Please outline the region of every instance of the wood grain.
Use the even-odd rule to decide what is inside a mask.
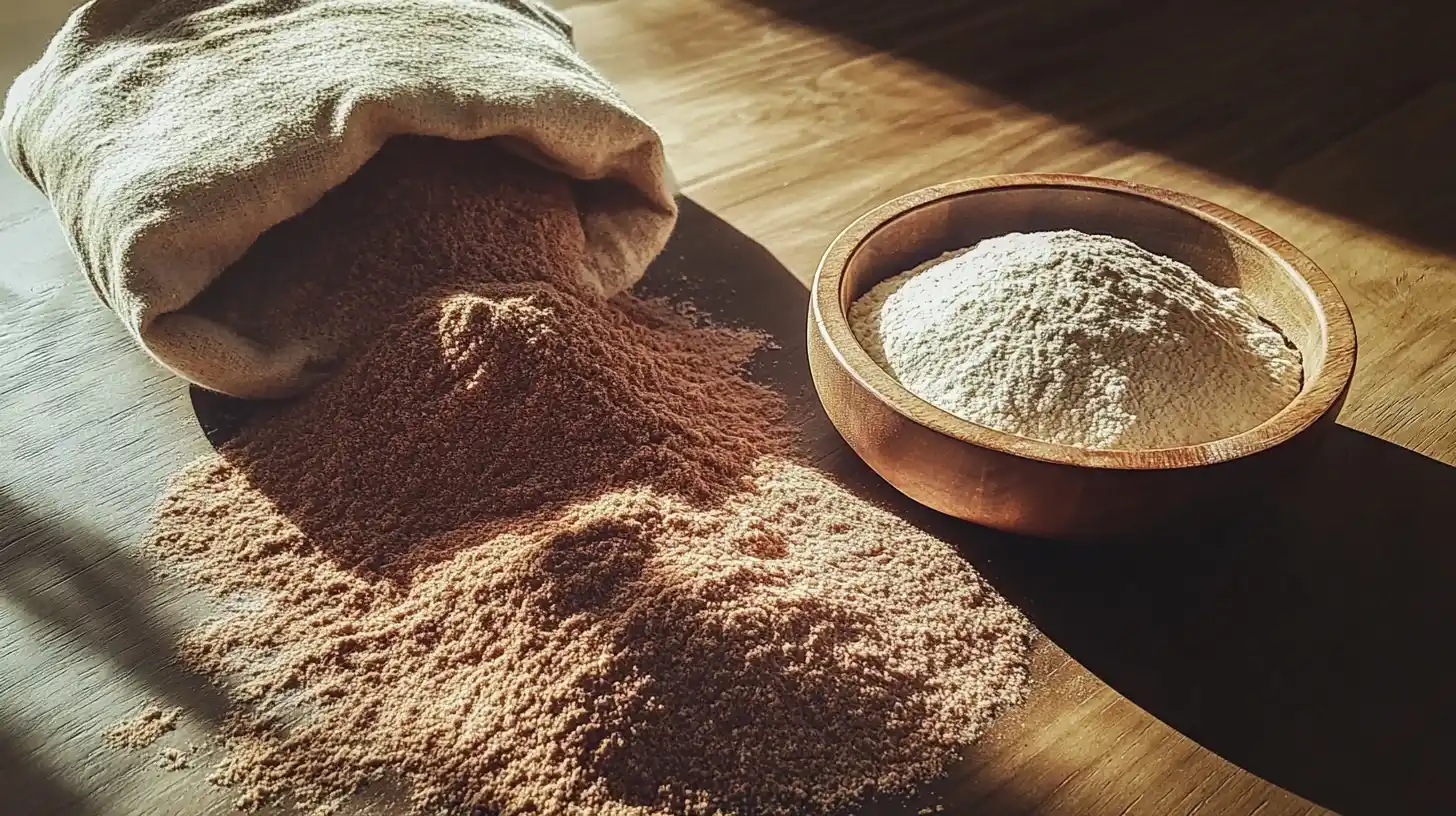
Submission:
[[[1451,671],[1440,658],[1456,634],[1456,552],[1449,510],[1456,486],[1456,235],[1449,216],[1456,201],[1456,84],[1442,26],[1420,8],[1349,0],[1173,4],[1142,0],[928,0],[907,6],[856,0],[594,0],[564,3],[581,48],[662,131],[688,199],[679,230],[645,285],[692,298],[728,319],[770,330],[784,348],[758,361],[754,372],[788,393],[815,459],[855,489],[952,542],[1041,628],[1034,696],[922,801],[878,810],[903,813],[931,803],[961,813],[1160,814],[1444,813],[1453,761]],[[1085,173],[1156,184],[1214,201],[1270,227],[1309,255],[1341,289],[1361,337],[1361,355],[1339,426],[1315,454],[1314,479],[1265,509],[1264,520],[1215,533],[1198,529],[1145,544],[1070,548],[974,529],[903,501],[843,445],[813,398],[805,358],[806,287],[827,244],[856,217],[894,196],[954,178],[1034,171]],[[169,664],[175,636],[209,610],[140,560],[134,544],[165,475],[206,447],[183,387],[135,350],[80,280],[45,202],[4,166],[0,183],[0,813],[227,813],[228,796],[208,788],[202,772],[164,773],[140,755],[104,750],[99,731],[156,699],[187,707],[180,742],[208,732],[218,694]],[[68,9],[58,0],[12,0],[0,7],[0,80],[34,58]]]
[[[1348,310],[1333,284],[1307,257],[1262,226],[1211,203],[1169,190],[1124,181],[1066,174],[1013,174],[947,182],[901,196],[861,217],[831,242],[810,285],[809,368],[828,417],[848,443],[874,470],[907,496],[942,512],[1003,531],[1060,539],[1087,540],[1164,533],[1207,515],[1207,507],[1242,508],[1250,494],[1281,491],[1331,425],[1347,391],[1355,361],[1355,334]],[[1261,424],[1227,439],[1160,450],[1093,450],[1032,439],[965,421],[916,397],[871,359],[855,336],[847,316],[851,304],[884,279],[944,254],[1002,234],[1063,229],[1122,236],[1153,252],[1181,261],[1222,286],[1237,286],[1301,350],[1304,383],[1293,401]]]

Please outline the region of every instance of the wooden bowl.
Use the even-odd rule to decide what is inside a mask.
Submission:
[[[878,207],[847,228],[826,250],[812,285],[809,320],[810,365],[816,388],[827,414],[849,445],[882,477],[907,496],[941,512],[998,529],[1049,538],[1091,539],[1161,532],[1231,516],[1255,491],[1267,495],[1286,481],[1319,431],[1331,428],[1352,376],[1357,340],[1348,310],[1333,284],[1306,256],[1265,228],[1217,205],[1175,192],[1122,181],[1061,174],[1020,174],[959,181],[919,190]],[[962,420],[913,395],[870,358],[854,336],[846,316],[849,306],[878,282],[944,253],[1005,233],[1068,229],[1125,237],[1152,252],[1180,260],[1219,285],[1241,287],[1259,311],[1301,350],[1304,369],[1303,387],[1292,403],[1262,424],[1236,436],[1202,444],[1158,450],[1090,450],[1022,437]]]

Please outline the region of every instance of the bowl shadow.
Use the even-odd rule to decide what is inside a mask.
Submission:
[[[1223,512],[1215,508],[1208,519],[1190,519],[1186,533],[1101,547],[1078,547],[1038,541],[985,538],[965,541],[964,550],[996,586],[1029,615],[1043,632],[1098,677],[1147,711],[1227,759],[1306,798],[1344,814],[1437,812],[1447,797],[1447,772],[1456,755],[1445,735],[1456,723],[1451,671],[1439,657],[1440,646],[1456,637],[1456,600],[1447,589],[1456,575],[1448,506],[1456,493],[1456,468],[1341,425],[1313,452],[1312,468],[1285,494],[1267,497],[1254,512],[1232,523],[1198,528]]]

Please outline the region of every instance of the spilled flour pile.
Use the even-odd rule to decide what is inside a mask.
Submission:
[[[269,230],[188,307],[189,312],[229,326],[247,340],[305,361],[303,369],[322,378],[402,316],[413,297],[430,288],[464,281],[525,282],[546,280],[563,287],[594,289],[586,267],[586,240],[569,180],[491,144],[397,136],[349,179],[304,213]],[[260,297],[259,292],[287,292],[287,297]]]
[[[1003,235],[946,255],[880,283],[853,304],[848,317],[864,350],[912,393],[954,415],[985,426],[1031,438],[1088,448],[1157,449],[1202,443],[1230,437],[1261,424],[1291,402],[1301,388],[1301,356],[1274,327],[1262,320],[1240,289],[1216,286],[1187,266],[1114,237],[1065,231]]]
[[[125,748],[143,748],[151,745],[164,735],[174,730],[178,720],[183,713],[183,709],[176,707],[163,708],[158,706],[151,706],[132,719],[117,724],[106,731],[102,738],[109,745]]]
[[[850,808],[871,794],[904,792],[944,771],[958,750],[1024,694],[1029,627],[948,545],[867,504],[792,458],[780,400],[740,373],[762,337],[697,324],[662,304],[621,297],[608,301],[553,283],[496,282],[443,287],[410,301],[397,320],[335,377],[178,475],[160,503],[149,548],[230,602],[228,613],[184,642],[183,655],[196,668],[223,681],[238,705],[223,727],[223,760],[213,778],[238,790],[243,808],[270,803],[329,812],[368,786],[399,786],[407,813],[814,813]]]

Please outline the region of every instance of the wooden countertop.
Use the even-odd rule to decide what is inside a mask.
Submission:
[[[1444,652],[1456,636],[1456,531],[1456,165],[1456,77],[1440,24],[1411,10],[1343,0],[1205,4],[1197,9],[1146,0],[927,0],[902,8],[860,0],[607,0],[558,3],[575,22],[579,47],[663,133],[686,198],[681,225],[646,285],[691,296],[710,312],[772,331],[784,347],[758,370],[790,395],[820,460],[848,483],[950,539],[1041,628],[1034,695],[922,801],[954,813],[1161,814],[1435,813],[1444,811],[1456,713]],[[1208,198],[1268,225],[1304,250],[1333,277],[1353,310],[1361,343],[1357,377],[1337,430],[1308,482],[1272,499],[1267,522],[1215,536],[1199,530],[1149,547],[1070,547],[997,536],[905,505],[849,454],[817,409],[803,359],[805,285],[825,244],[856,215],[885,199],[940,180],[1017,171],[1073,171],[1159,184]],[[220,693],[170,663],[176,635],[209,609],[140,559],[135,545],[164,477],[207,448],[186,388],[139,353],[81,280],[46,203],[7,166],[0,170],[0,813],[227,813],[229,797],[205,783],[205,770],[163,772],[150,755],[103,748],[100,731],[155,700],[187,708],[179,739],[200,739],[223,709]],[[34,58],[68,9],[56,0],[11,0],[0,14],[0,82]]]

